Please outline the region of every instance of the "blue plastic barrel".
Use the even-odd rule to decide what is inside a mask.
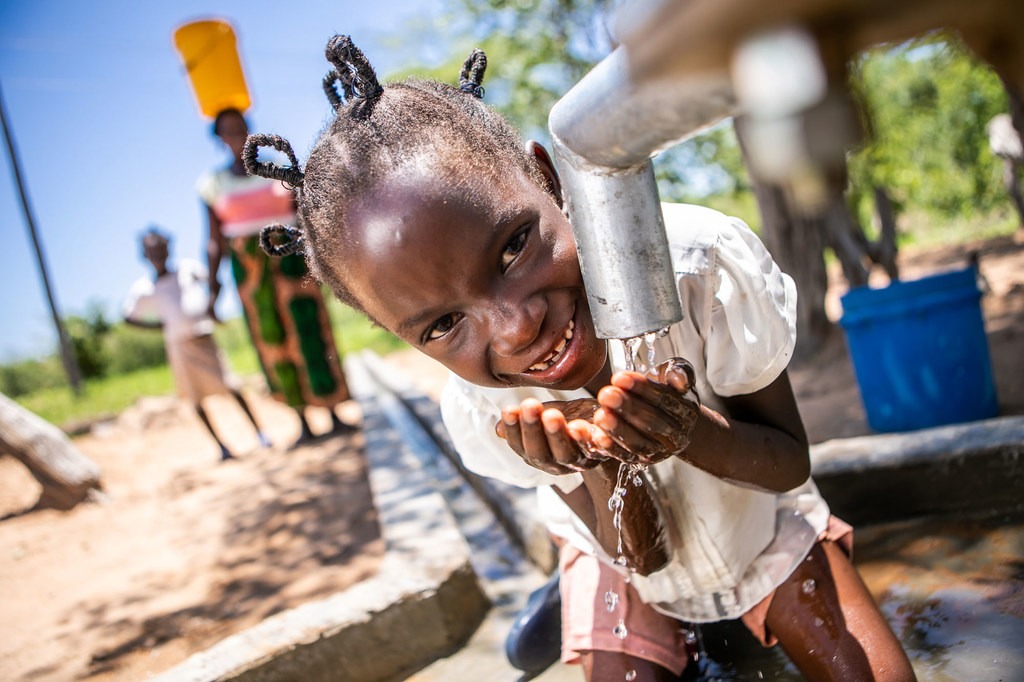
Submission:
[[[997,416],[998,408],[975,270],[968,268],[912,281],[896,282],[881,290],[862,287],[851,290],[841,298],[843,313],[840,323],[844,331],[869,425],[878,432],[907,431],[939,425],[971,421]]]

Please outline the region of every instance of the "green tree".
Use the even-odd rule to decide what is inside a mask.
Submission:
[[[953,35],[937,34],[896,46],[882,46],[865,52],[851,63],[851,85],[863,107],[871,136],[867,144],[849,158],[853,205],[864,223],[870,213],[872,187],[887,187],[897,207],[919,209],[942,218],[962,217],[978,211],[986,211],[1004,199],[999,183],[1000,167],[988,148],[986,125],[994,115],[1007,110],[1006,93],[993,70],[970,53]]]
[[[68,316],[63,320],[83,378],[94,378],[106,376],[110,359],[105,347],[105,339],[111,328],[101,305],[93,302],[83,316]]]
[[[554,103],[595,64],[610,52],[614,45],[607,24],[615,0],[448,0],[443,17],[436,20],[453,39],[446,52],[450,56],[441,64],[428,69],[416,68],[409,71],[448,82],[455,80],[462,61],[472,48],[483,48],[488,56],[488,69],[485,81],[486,100],[519,126],[525,136],[541,140],[547,140],[547,116]],[[415,26],[410,26],[397,42],[407,43],[416,36]],[[422,53],[430,51],[425,45],[415,51]],[[390,77],[406,75],[400,72]]]

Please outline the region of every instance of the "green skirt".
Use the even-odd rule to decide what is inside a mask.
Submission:
[[[304,259],[300,254],[271,259],[260,247],[257,236],[228,239],[233,274],[249,330],[268,384],[274,397],[290,406],[301,407],[309,405],[331,407],[350,398],[320,286],[310,276]]]

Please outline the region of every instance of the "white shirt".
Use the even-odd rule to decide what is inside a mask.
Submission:
[[[991,119],[987,126],[989,136],[990,148],[995,155],[1020,161],[1024,161],[1024,148],[1019,134],[1014,126],[1009,114],[1000,114]]]
[[[651,467],[646,475],[662,503],[662,522],[671,557],[667,566],[646,577],[634,574],[632,581],[643,599],[662,612],[690,622],[708,622],[741,616],[785,580],[827,526],[829,510],[811,481],[785,494],[764,493],[725,482],[675,457]],[[781,272],[754,233],[742,221],[703,207],[664,203],[663,211],[684,317],[654,344],[656,364],[676,355],[690,360],[696,371],[696,387],[705,404],[720,410],[715,397],[754,393],[772,383],[789,364],[795,342],[796,294],[794,282]],[[538,502],[550,530],[583,550],[612,563],[586,527],[550,488],[554,484],[567,493],[582,483],[580,474],[555,476],[530,467],[494,431],[502,407],[532,396],[544,402],[592,397],[586,390],[558,391],[539,388],[483,388],[452,375],[442,394],[441,408],[444,421],[467,469],[521,487],[538,487]],[[612,368],[625,368],[620,343],[610,343]]]
[[[215,324],[208,314],[209,294],[206,286],[207,270],[198,261],[183,258],[178,265],[178,269],[154,280],[147,277],[140,278],[132,286],[123,307],[124,317],[129,320],[144,323],[162,323],[165,341],[171,343],[213,333]]]

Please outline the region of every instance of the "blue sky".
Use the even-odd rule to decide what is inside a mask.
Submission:
[[[50,0],[22,1],[0,2],[0,87],[57,301],[65,314],[83,312],[93,300],[114,312],[133,281],[148,271],[138,255],[137,235],[153,223],[176,235],[173,256],[201,258],[206,228],[204,211],[195,192],[196,179],[204,170],[227,163],[228,157],[200,115],[172,40],[173,29],[189,20],[208,17],[228,18],[234,24],[253,106],[248,113],[253,131],[279,133],[291,140],[302,161],[330,113],[319,83],[328,67],[322,47],[333,33],[350,33],[382,75],[410,64],[418,56],[383,47],[383,41],[401,35],[405,21],[424,18],[420,45],[445,45],[445,35],[429,21],[441,0],[396,0],[386,3],[345,0],[287,3],[250,0],[246,2],[178,0],[172,3],[113,1],[89,3]],[[0,186],[0,363],[28,355],[44,355],[55,350],[55,336],[7,154],[3,147]],[[238,311],[233,292],[222,297],[223,315]],[[221,281],[231,280],[226,268],[221,271]]]

